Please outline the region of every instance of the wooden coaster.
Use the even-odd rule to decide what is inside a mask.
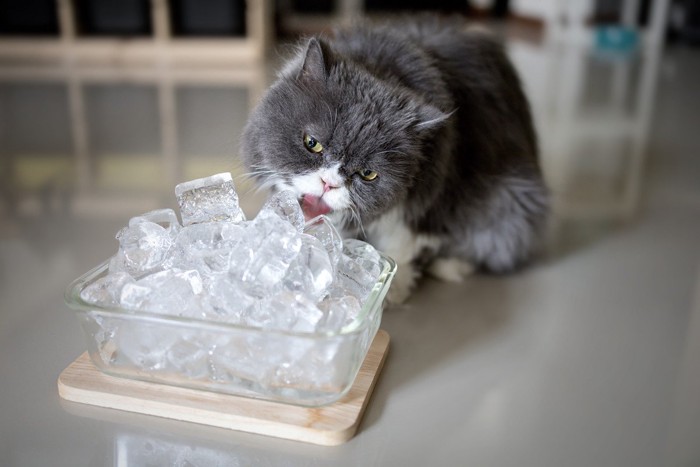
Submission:
[[[261,400],[114,377],[104,374],[93,365],[87,353],[82,354],[61,373],[58,380],[58,391],[61,398],[76,402],[230,429],[323,445],[337,445],[347,441],[354,436],[386,357],[390,338],[386,331],[379,329],[354,382],[347,394],[341,400],[326,406],[311,408]]]

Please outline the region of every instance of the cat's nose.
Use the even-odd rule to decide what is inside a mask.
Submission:
[[[329,182],[323,178],[322,177],[323,188],[323,192],[324,194],[334,188],[338,188],[339,185],[334,184]]]

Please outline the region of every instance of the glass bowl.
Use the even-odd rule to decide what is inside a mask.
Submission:
[[[211,391],[306,406],[319,406],[337,401],[350,389],[380,324],[384,299],[396,270],[396,263],[389,257],[381,255],[382,272],[356,319],[338,332],[309,333],[280,331],[111,307],[103,307],[86,302],[81,297],[81,291],[107,273],[108,262],[103,263],[74,281],[65,291],[66,304],[75,311],[84,332],[90,358],[97,368],[108,375],[195,389]]]

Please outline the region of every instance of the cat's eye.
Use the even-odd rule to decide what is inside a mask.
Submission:
[[[363,169],[359,171],[358,172],[358,173],[364,180],[369,181],[375,180],[377,178],[378,174],[377,172],[369,169]]]
[[[314,137],[304,133],[304,137],[303,139],[306,149],[314,153],[319,153],[323,151],[323,147]]]

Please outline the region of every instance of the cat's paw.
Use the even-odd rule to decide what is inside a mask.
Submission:
[[[455,258],[437,258],[430,263],[426,271],[432,276],[443,281],[454,282],[462,282],[466,276],[472,274],[475,270],[474,266],[469,262]]]
[[[404,303],[410,296],[415,286],[419,274],[413,266],[408,264],[400,264],[398,268],[387,294],[386,300],[392,305],[399,305]]]

